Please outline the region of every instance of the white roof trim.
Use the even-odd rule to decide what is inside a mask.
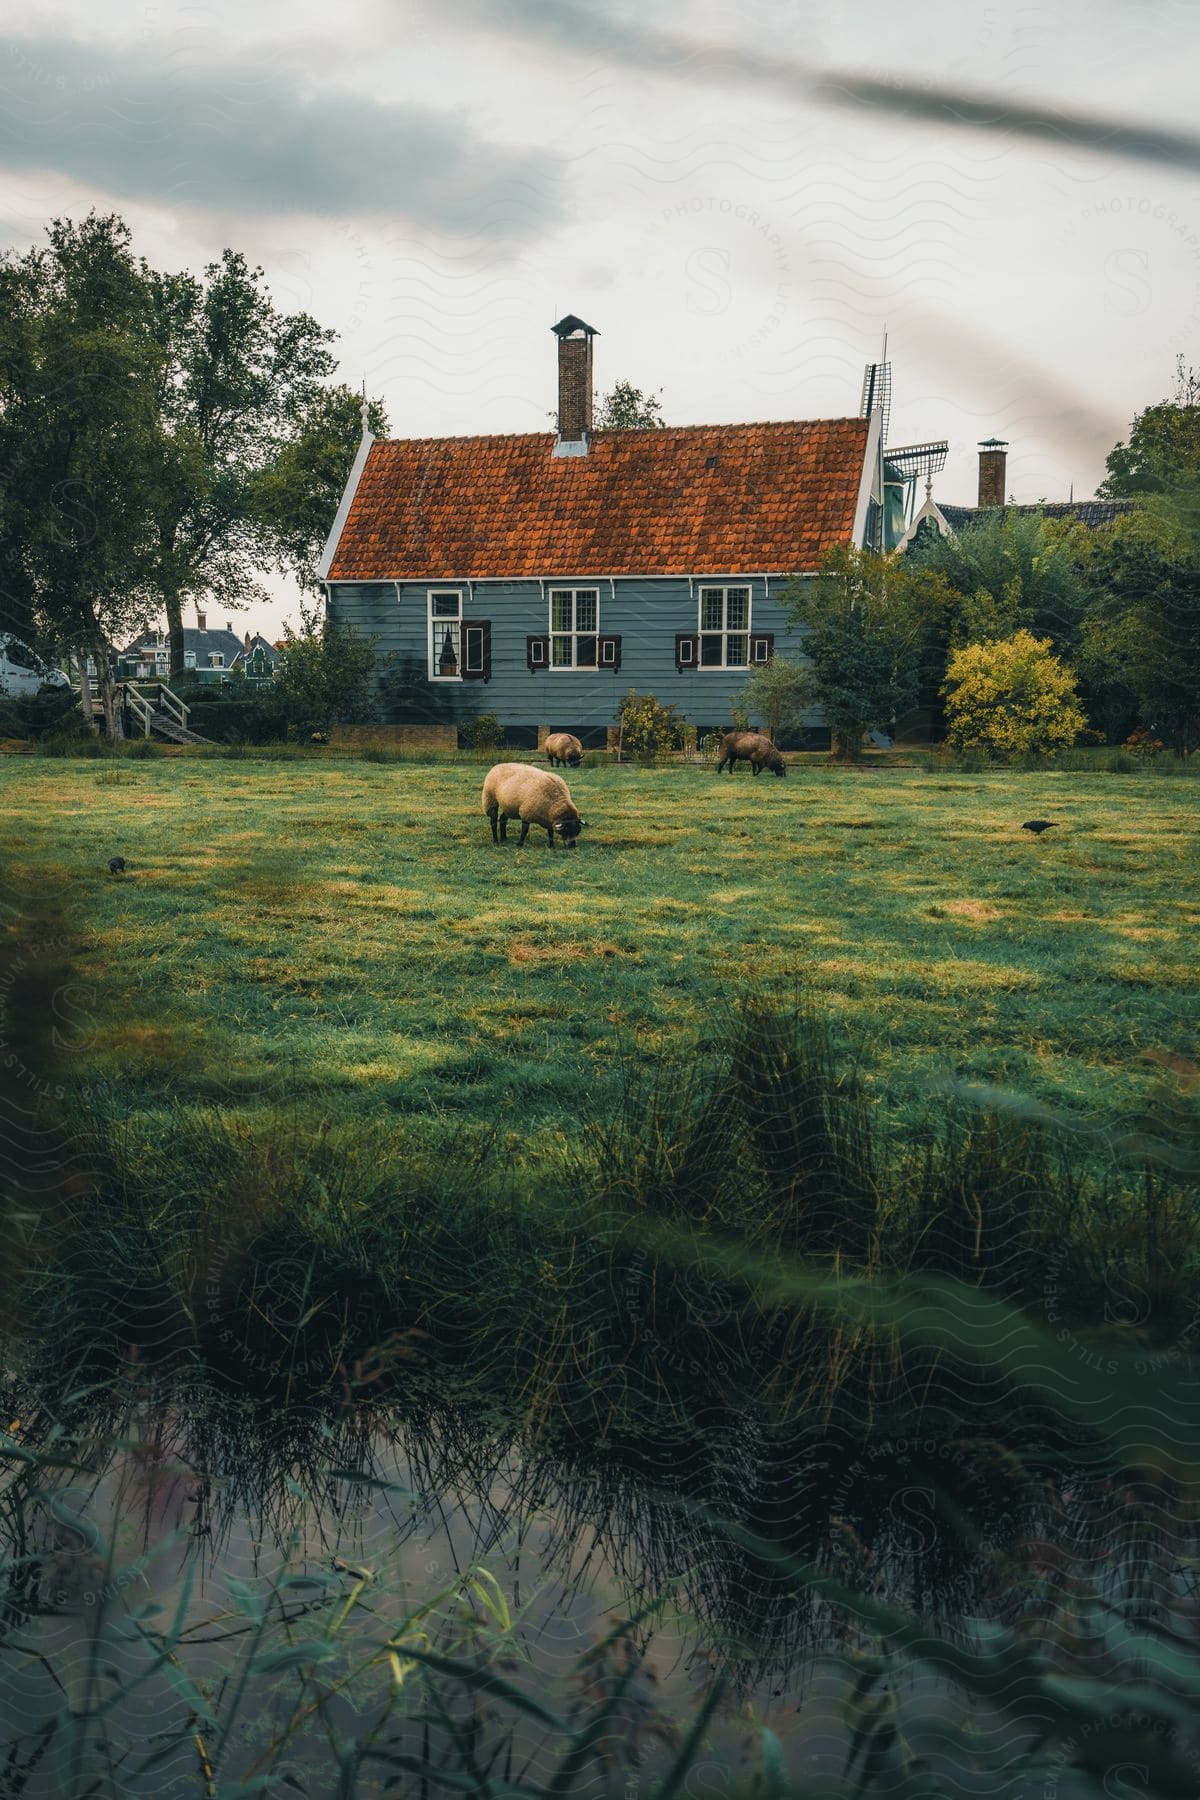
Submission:
[[[375,440],[369,432],[364,431],[359,447],[317,569],[317,578],[323,581],[327,579],[334,555],[347,520],[370,449]]]
[[[863,548],[869,504],[877,481],[882,413],[877,409],[870,417],[863,469],[852,532],[852,541],[856,547]]]
[[[924,519],[932,518],[942,536],[953,535],[952,530],[934,499],[929,495],[913,518],[906,532],[897,545],[898,550],[906,549],[915,536],[920,525]]]

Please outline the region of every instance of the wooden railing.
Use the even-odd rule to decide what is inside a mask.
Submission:
[[[129,679],[125,684],[126,694],[131,711],[141,723],[144,736],[149,737],[154,713],[161,710],[171,717],[184,729],[188,729],[189,707],[163,682],[144,684],[157,687],[157,704],[152,704],[140,690],[143,684]]]

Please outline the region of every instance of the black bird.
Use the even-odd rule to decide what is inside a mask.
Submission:
[[[109,861],[108,866],[111,873],[115,875],[124,874],[126,866],[125,859],[121,856],[117,855],[112,857]]]
[[[1056,824],[1055,821],[1036,819],[1023,823],[1021,828],[1034,834],[1039,835]]]

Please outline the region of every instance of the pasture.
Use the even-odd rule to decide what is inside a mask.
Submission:
[[[1079,1120],[1130,1116],[1181,1057],[1195,1058],[1200,983],[1194,782],[1061,772],[963,774],[917,768],[794,766],[786,779],[716,776],[711,766],[590,767],[566,773],[588,826],[574,855],[548,850],[542,833],[497,850],[478,804],[485,763],[385,763],[328,755],[318,758],[2,759],[0,789],[10,853],[9,896],[51,899],[66,923],[80,1069],[124,1115],[183,1101],[254,1119],[265,1111],[346,1122],[356,1116],[489,1128],[518,1167],[616,1091],[628,1065],[707,1039],[720,999],[761,984],[804,991],[854,1051],[886,1122],[913,1120],[940,1106],[946,1086],[1002,1085]],[[1018,827],[1036,816],[1060,822],[1039,840]],[[115,853],[130,865],[124,879],[107,872]]]

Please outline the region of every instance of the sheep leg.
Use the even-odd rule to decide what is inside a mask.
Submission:
[[[547,826],[548,846],[553,852],[555,843],[554,836],[553,827]]]
[[[530,827],[528,820],[523,820],[520,836],[518,842],[518,848],[523,847],[526,841]]]
[[[499,817],[500,839],[501,843],[507,843],[507,833],[508,817],[507,813],[501,812]]]
[[[500,841],[497,829],[497,821],[498,805],[494,803],[488,807],[487,812],[491,828],[493,843],[496,844]]]

